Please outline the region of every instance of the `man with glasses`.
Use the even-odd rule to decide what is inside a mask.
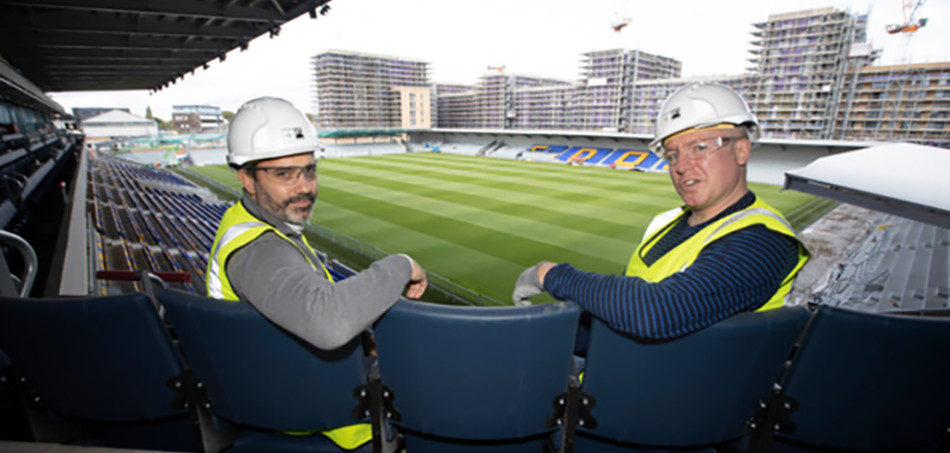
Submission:
[[[686,86],[673,93],[664,103],[658,115],[655,138],[649,146],[668,161],[670,178],[684,205],[659,215],[651,222],[622,275],[609,275],[584,272],[566,263],[541,262],[523,272],[516,283],[513,298],[515,303],[530,303],[529,298],[545,290],[558,299],[573,300],[595,316],[617,329],[645,339],[671,339],[696,331],[743,311],[766,310],[782,306],[795,276],[808,260],[808,252],[780,213],[753,194],[747,187],[746,170],[753,144],[759,137],[759,124],[743,99],[731,89],[718,84],[700,83]]]
[[[233,117],[228,134],[228,163],[234,169],[243,187],[243,198],[224,213],[211,250],[206,278],[208,297],[248,302],[274,323],[321,349],[334,349],[344,345],[357,336],[398,300],[405,288],[406,297],[418,299],[427,287],[426,273],[414,260],[405,255],[391,255],[374,262],[366,270],[337,283],[303,234],[304,226],[311,216],[318,189],[315,153],[320,147],[313,127],[303,114],[284,99],[263,97],[246,102]],[[322,433],[343,449],[351,450],[372,439],[370,425],[362,423]]]
[[[234,169],[243,187],[243,197],[224,214],[213,244],[207,272],[207,291],[211,298],[247,301],[272,321],[321,349],[333,349],[345,344],[361,332],[397,301],[404,288],[408,298],[421,297],[427,285],[426,272],[407,255],[391,255],[375,262],[367,269],[337,284],[320,258],[310,246],[303,234],[305,224],[310,218],[318,191],[315,151],[320,147],[312,126],[305,116],[286,100],[266,97],[252,100],[243,105],[232,120],[228,135],[228,163]]]

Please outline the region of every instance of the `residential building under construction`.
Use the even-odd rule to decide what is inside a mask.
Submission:
[[[502,73],[485,75],[471,90],[439,96],[438,118],[440,127],[456,127],[514,129],[566,129],[627,131],[634,115],[633,102],[633,90],[637,81],[680,77],[682,68],[681,62],[667,57],[647,53],[639,50],[613,49],[584,53],[584,77],[576,83],[555,79]]]
[[[583,53],[582,79],[574,81],[523,75],[493,71],[482,76],[476,85],[427,84],[428,64],[414,60],[337,51],[324,53],[313,58],[317,81],[318,125],[322,128],[387,127],[421,127],[536,130],[547,129],[606,131],[651,134],[660,104],[679,87],[697,81],[717,82],[731,87],[743,95],[758,118],[765,138],[907,141],[950,147],[950,106],[950,62],[885,66],[872,66],[881,53],[867,42],[867,16],[833,7],[770,15],[766,21],[753,24],[752,65],[745,74],[681,78],[682,63],[674,59],[637,50],[613,49]],[[414,111],[399,103],[400,92],[404,101],[427,106],[430,112]],[[398,87],[414,87],[412,96]],[[428,120],[414,124],[415,117]]]
[[[420,119],[429,117],[429,100],[421,100],[411,109],[404,109],[400,102],[409,102],[411,91],[413,100],[418,92],[399,88],[429,88],[428,63],[424,61],[347,51],[333,50],[316,55],[310,59],[315,73],[317,126],[322,129],[369,128],[403,128],[402,112],[416,112]]]
[[[871,67],[866,67],[851,71],[848,75],[846,91],[842,97],[835,121],[833,138],[884,141],[907,141],[942,147],[950,149],[950,62]]]
[[[879,55],[879,51],[873,50],[866,42],[867,14],[854,14],[834,8],[822,8],[788,13],[770,15],[767,21],[753,24],[755,39],[751,50],[753,67],[748,69],[756,76],[743,93],[760,122],[762,128],[769,136],[810,139],[826,139],[831,137],[836,112],[842,93],[847,89],[845,82],[848,71],[870,65]]]

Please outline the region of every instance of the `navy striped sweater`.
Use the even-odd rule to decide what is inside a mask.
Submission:
[[[755,225],[727,235],[706,246],[690,267],[659,282],[650,283],[638,277],[600,274],[581,271],[566,263],[555,266],[545,276],[544,289],[557,299],[573,301],[614,328],[639,338],[659,340],[679,337],[704,328],[740,312],[756,309],[769,300],[798,261],[797,241],[759,225]],[[739,201],[705,224],[689,226],[685,216],[643,257],[648,266],[711,222],[749,206],[756,200],[750,191]]]

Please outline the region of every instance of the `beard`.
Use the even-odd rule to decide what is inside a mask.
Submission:
[[[287,198],[283,200],[275,200],[271,195],[256,184],[257,202],[266,210],[285,222],[298,225],[302,225],[311,217],[314,203],[317,196],[316,191],[301,193]],[[309,201],[308,206],[304,207],[291,206],[291,204],[299,201]]]

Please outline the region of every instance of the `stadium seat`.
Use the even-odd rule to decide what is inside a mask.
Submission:
[[[550,421],[556,410],[555,402],[567,389],[572,367],[572,352],[580,311],[576,304],[560,302],[526,307],[461,307],[400,300],[378,322],[375,328],[381,378],[388,393],[390,421],[404,437],[406,450],[413,453],[467,451],[541,451],[557,428]]]
[[[6,355],[0,350],[0,440],[23,441],[33,440],[27,417],[20,402],[20,393],[16,387],[18,380]]]
[[[780,428],[771,447],[772,452],[830,451],[947,451],[947,431],[950,426],[950,394],[947,390],[947,377],[950,371],[950,318],[885,315],[854,311],[821,305],[788,371],[781,381],[785,400],[791,408],[790,414],[782,410],[785,404],[774,404],[771,409],[779,411],[777,422]],[[937,449],[943,440],[943,450]]]
[[[285,432],[314,432],[370,421],[363,413],[359,393],[367,388],[369,369],[359,338],[336,350],[328,351],[315,348],[273,324],[248,303],[217,300],[172,290],[164,290],[157,295],[177,336],[184,355],[192,367],[210,407],[212,422],[225,421],[223,430],[202,422],[207,452],[230,446],[229,452],[342,451],[323,435],[289,435]],[[371,451],[373,446],[366,444],[358,451]]]
[[[25,378],[25,386],[39,404],[27,405],[34,437],[43,442],[74,442],[115,447],[180,451],[200,451],[199,433],[185,407],[183,397],[170,384],[183,374],[182,360],[149,298],[140,293],[118,296],[69,299],[35,299],[0,297],[0,348],[8,355],[14,371]]]
[[[742,313],[698,332],[667,342],[642,342],[615,331],[596,318],[592,322],[585,367],[575,451],[629,451],[633,448],[655,451],[697,449],[735,441],[747,433],[747,423],[755,413],[760,400],[769,394],[809,317],[808,309],[800,307],[786,307],[763,312]]]

